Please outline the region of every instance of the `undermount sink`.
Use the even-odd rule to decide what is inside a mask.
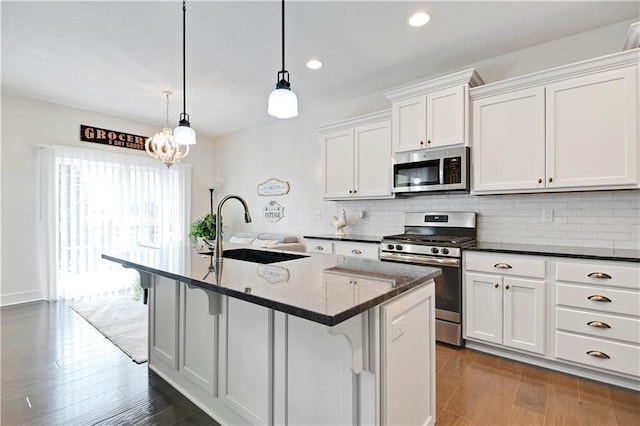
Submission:
[[[308,257],[308,256],[296,254],[247,249],[241,248],[243,249],[238,249],[224,250],[222,254],[222,258],[227,258],[244,261],[263,264],[267,264],[298,259]],[[202,253],[205,254],[213,254],[213,252],[208,253]]]

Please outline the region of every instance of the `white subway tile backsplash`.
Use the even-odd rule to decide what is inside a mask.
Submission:
[[[478,238],[482,241],[528,244],[541,244],[565,246],[640,249],[640,190],[624,190],[542,194],[518,194],[478,196],[467,194],[433,195],[423,195],[387,200],[359,200],[339,202],[338,207],[344,208],[349,219],[348,232],[355,234],[386,235],[402,232],[404,223],[404,213],[410,211],[474,211],[478,213]],[[553,222],[542,222],[543,210],[553,210]],[[366,211],[364,219],[357,218],[360,211]]]

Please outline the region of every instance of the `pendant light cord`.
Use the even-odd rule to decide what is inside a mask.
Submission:
[[[282,0],[282,70],[284,73],[285,69],[285,0]]]
[[[183,114],[186,114],[186,0],[183,0]]]
[[[166,100],[166,114],[165,127],[168,128],[169,126],[169,98],[170,92],[166,91],[165,90]]]

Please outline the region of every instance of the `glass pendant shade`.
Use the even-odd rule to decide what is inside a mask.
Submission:
[[[298,114],[298,102],[297,97],[294,92],[287,88],[277,88],[269,94],[268,103],[268,114],[271,116],[282,119],[286,119],[296,117]]]
[[[182,118],[180,121],[178,126],[174,129],[173,134],[174,140],[177,145],[192,145],[196,144],[196,134],[194,130],[190,126],[189,120],[186,118]]]

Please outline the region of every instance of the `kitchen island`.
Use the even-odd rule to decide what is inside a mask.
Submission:
[[[334,256],[314,255],[266,250],[241,252],[246,247],[226,244],[224,257],[218,267],[211,255],[198,253],[188,246],[144,248],[125,254],[103,254],[103,258],[139,271],[143,288],[149,288],[149,367],[222,424],[435,424],[435,397],[434,278],[440,274],[440,269]]]

